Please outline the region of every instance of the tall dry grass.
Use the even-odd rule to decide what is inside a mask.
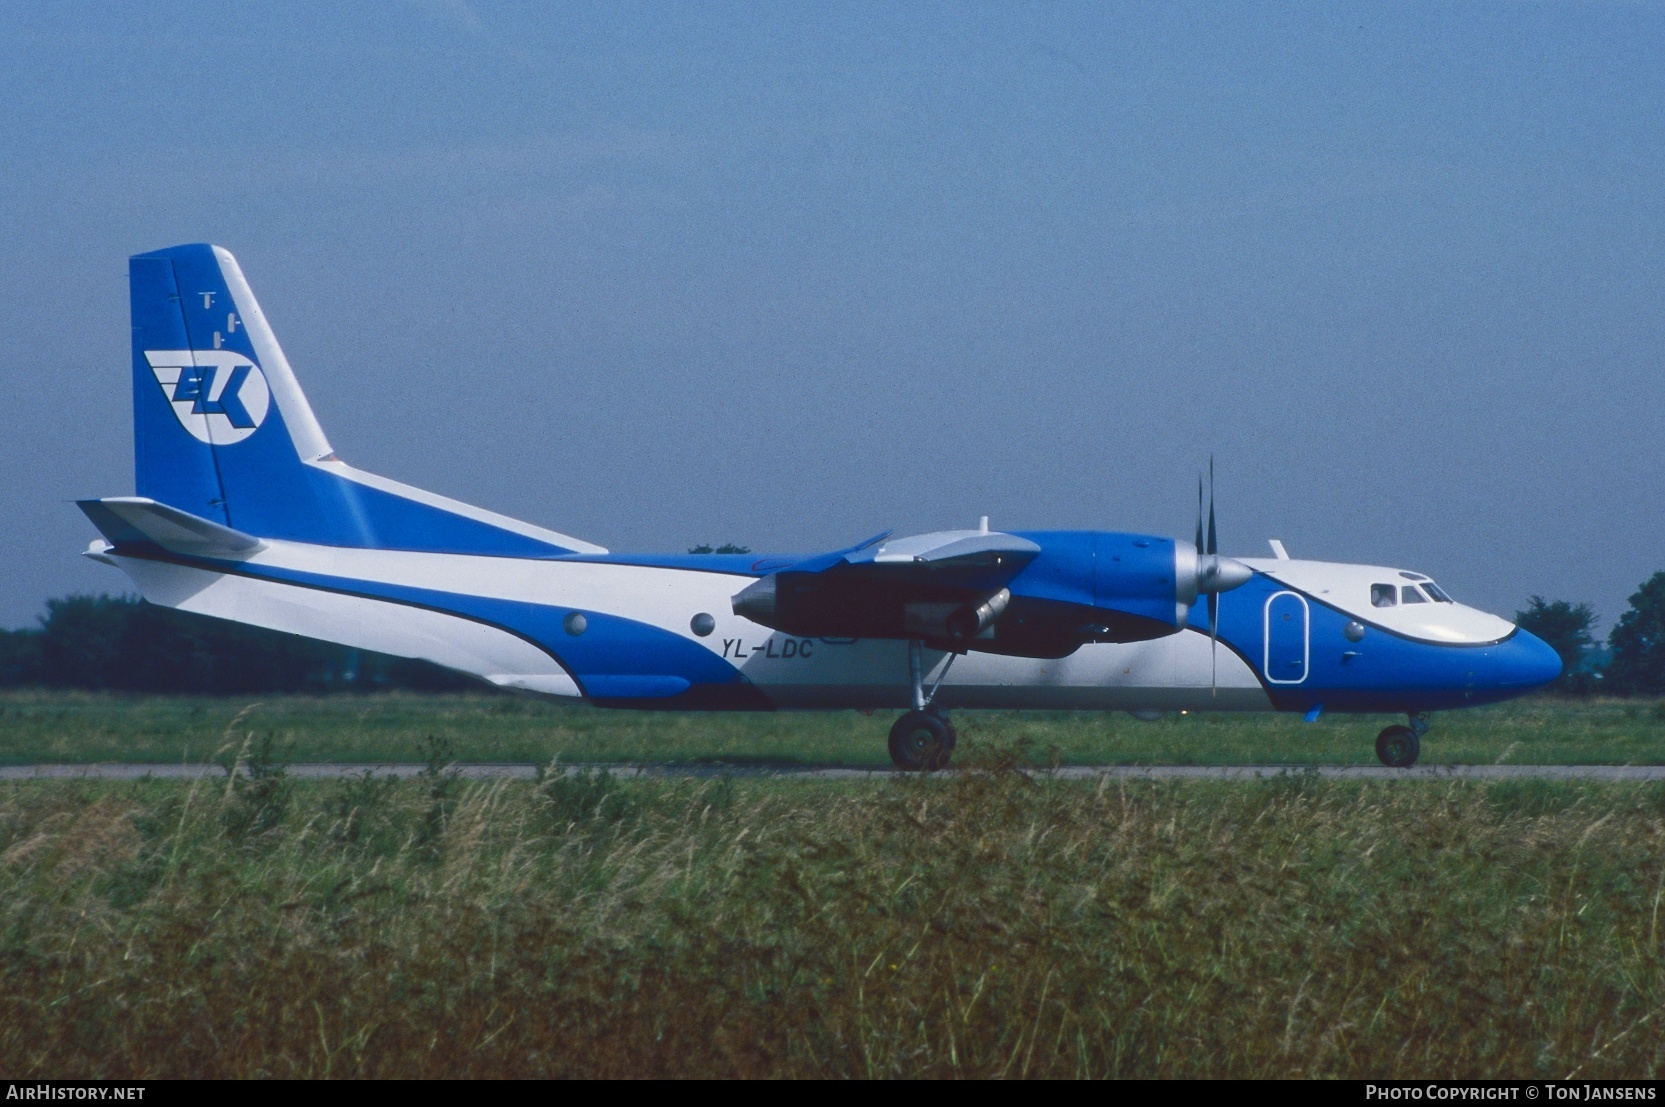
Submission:
[[[1338,783],[1293,776],[1264,782],[1066,783],[1007,769],[864,786],[719,780],[621,782],[597,775],[464,784],[435,767],[423,780],[296,784],[254,756],[229,783],[23,783],[0,788],[0,1071],[9,1076],[897,1076],[1657,1076],[1665,1059],[1661,900],[1665,879],[1665,793],[1656,787],[1586,784]]]

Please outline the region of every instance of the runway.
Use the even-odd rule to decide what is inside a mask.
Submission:
[[[1034,774],[1069,779],[1167,780],[1172,779],[1251,780],[1310,774],[1327,779],[1389,780],[1510,780],[1517,779],[1638,781],[1665,780],[1665,765],[1431,765],[1399,770],[1380,766],[1164,766],[1100,765],[1034,769]],[[621,778],[707,778],[723,776],[786,780],[884,780],[900,775],[889,767],[810,767],[789,763],[697,763],[657,765],[562,764],[561,772],[604,771]],[[87,779],[117,781],[222,777],[225,771],[216,765],[107,763],[87,765],[59,764],[0,766],[0,781]],[[370,773],[377,776],[411,777],[422,773],[424,766],[412,763],[294,763],[283,767],[296,779],[338,779]],[[521,763],[472,763],[455,765],[451,770],[464,779],[535,779],[543,766]]]

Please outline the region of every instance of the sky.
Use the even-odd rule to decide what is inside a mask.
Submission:
[[[133,492],[126,257],[172,244],[211,240],[236,254],[337,452],[354,465],[627,552],[734,542],[775,553],[839,548],[882,530],[1081,528],[1191,536],[1198,471],[1214,458],[1222,551],[1258,557],[1279,537],[1294,556],[1389,565],[1429,572],[1460,600],[1509,616],[1534,595],[1592,604],[1604,633],[1665,559],[1665,378],[1665,3],[977,4],[51,3],[0,0],[0,499],[0,626],[31,626],[53,595],[129,589],[125,576],[76,555],[96,535],[71,500]]]

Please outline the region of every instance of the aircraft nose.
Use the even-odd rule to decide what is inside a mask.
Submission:
[[[1498,647],[1497,659],[1501,670],[1500,674],[1502,686],[1524,690],[1549,684],[1561,675],[1563,666],[1559,655],[1543,640],[1523,629],[1518,631]]]

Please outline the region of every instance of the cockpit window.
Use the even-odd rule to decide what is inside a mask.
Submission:
[[[1371,602],[1374,607],[1380,608],[1391,607],[1397,605],[1397,588],[1391,584],[1372,584],[1371,589]]]
[[[1433,581],[1428,581],[1423,584],[1423,588],[1435,601],[1445,603],[1454,603],[1450,596],[1441,589]]]
[[[1413,581],[1420,582],[1424,582],[1428,580],[1424,575],[1407,571],[1400,571],[1399,575],[1404,578]]]
[[[1424,603],[1429,602],[1416,587],[1411,585],[1406,585],[1401,588],[1402,602],[1406,604]]]

